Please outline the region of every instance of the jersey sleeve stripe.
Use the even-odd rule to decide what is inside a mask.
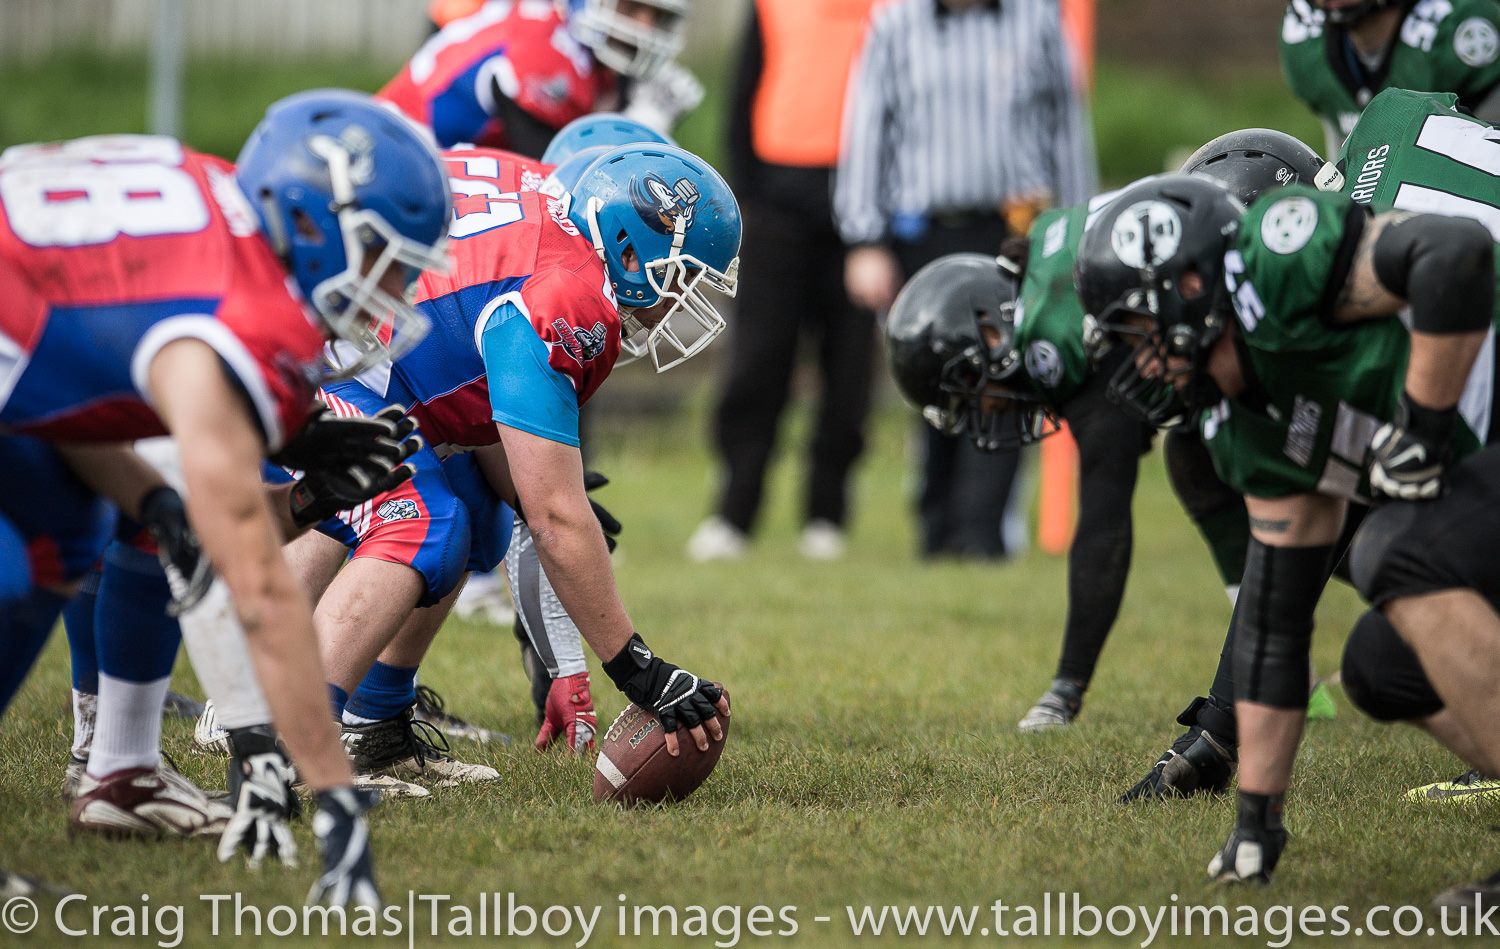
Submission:
[[[209,315],[186,315],[168,318],[154,325],[143,336],[132,356],[130,368],[132,382],[144,400],[151,403],[148,385],[148,375],[151,362],[166,345],[181,339],[197,339],[209,345],[223,359],[247,394],[255,410],[259,424],[272,452],[280,447],[284,436],[275,400],[253,356],[225,325]]]

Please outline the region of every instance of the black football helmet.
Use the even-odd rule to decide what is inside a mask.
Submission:
[[[1391,6],[1394,0],[1359,0],[1359,2],[1334,6],[1329,5],[1328,0],[1311,0],[1312,5],[1323,12],[1328,22],[1335,25],[1347,27],[1382,9]]]
[[[1244,213],[1244,206],[1219,181],[1196,175],[1158,175],[1124,189],[1100,212],[1085,233],[1075,269],[1075,285],[1084,308],[1104,332],[1125,343],[1151,347],[1148,359],[1124,359],[1109,384],[1110,397],[1137,416],[1159,428],[1192,423],[1195,413],[1220,398],[1204,368],[1207,353],[1222,335],[1231,311],[1224,279],[1223,259]],[[1187,368],[1171,374],[1166,371],[1168,356],[1187,360]],[[1190,273],[1199,277],[1191,293],[1183,293],[1183,278]],[[1162,367],[1155,378],[1143,375],[1141,363]],[[1185,372],[1188,383],[1181,390],[1173,384],[1173,377]]]
[[[989,451],[1031,443],[1059,429],[1057,417],[1028,389],[1022,370],[1023,360],[1014,345],[1017,282],[994,258],[973,252],[945,256],[921,268],[905,285],[886,316],[885,335],[891,371],[903,396],[921,411],[925,420],[948,434],[965,433],[980,450]],[[1007,400],[1003,410],[986,411],[985,398]]]
[[[1199,147],[1181,168],[1181,173],[1206,175],[1223,183],[1247,207],[1261,193],[1295,182],[1313,185],[1324,164],[1323,159],[1311,148],[1293,136],[1269,129],[1251,128],[1226,133]]]

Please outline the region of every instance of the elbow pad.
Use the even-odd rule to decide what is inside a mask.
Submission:
[[[1454,334],[1486,330],[1492,321],[1495,295],[1495,249],[1489,230],[1475,220],[1419,214],[1387,225],[1376,240],[1372,258],[1376,276],[1387,289],[1410,302],[1414,331],[1435,334]]]
[[[1334,546],[1272,547],[1252,538],[1248,550],[1244,577],[1237,605],[1234,644],[1235,699],[1254,702],[1281,709],[1295,710],[1306,707],[1309,687],[1309,659],[1315,609],[1328,577]]]

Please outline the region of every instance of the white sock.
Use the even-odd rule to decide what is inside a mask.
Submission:
[[[71,751],[75,757],[87,759],[93,743],[97,713],[98,698],[96,694],[81,692],[74,688],[72,692],[72,704],[74,719],[74,734]]]
[[[180,618],[183,641],[194,669],[207,696],[213,700],[219,725],[227,729],[269,724],[271,716],[255,674],[243,631],[235,613],[227,585],[221,578],[216,579],[203,600]]]
[[[159,763],[162,705],[170,684],[170,676],[144,683],[138,683],[112,677],[101,672],[99,678],[98,715],[87,770],[90,777],[101,778],[125,768],[153,768]]]

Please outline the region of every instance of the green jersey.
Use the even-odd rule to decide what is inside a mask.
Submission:
[[[1247,392],[1204,413],[1200,421],[1203,437],[1222,479],[1244,494],[1270,498],[1309,493],[1356,499],[1369,497],[1363,462],[1367,445],[1378,426],[1394,417],[1403,385],[1409,349],[1409,332],[1397,317],[1337,325],[1325,319],[1347,277],[1352,248],[1368,213],[1345,196],[1294,185],[1259,197],[1248,210],[1234,244],[1225,257],[1226,280],[1238,319],[1236,345],[1247,382]],[[1481,356],[1470,385],[1477,389],[1471,404],[1484,403],[1483,421],[1471,421],[1467,412],[1453,443],[1461,455],[1478,449],[1481,439],[1473,433],[1487,430],[1490,367]]]
[[[1016,326],[1015,347],[1022,355],[1025,372],[1036,395],[1055,409],[1060,407],[1085,383],[1092,365],[1085,341],[1085,314],[1074,289],[1073,272],[1089,209],[1081,205],[1072,208],[1051,210],[1040,215],[1029,230],[1030,251],[1015,313]]]
[[[1364,108],[1382,89],[1395,88],[1455,93],[1463,104],[1473,106],[1500,83],[1500,0],[1408,0],[1409,9],[1390,48],[1374,66],[1364,65],[1348,41],[1346,30],[1326,23],[1324,13],[1306,0],[1291,0],[1285,14],[1279,45],[1283,72],[1293,93],[1342,135],[1349,135]]]
[[[1500,242],[1500,131],[1484,122],[1455,112],[1455,95],[1421,93],[1392,89],[1374,98],[1352,131],[1337,162],[1345,177],[1343,192],[1354,201],[1378,212],[1398,210],[1472,218],[1482,222]]]

